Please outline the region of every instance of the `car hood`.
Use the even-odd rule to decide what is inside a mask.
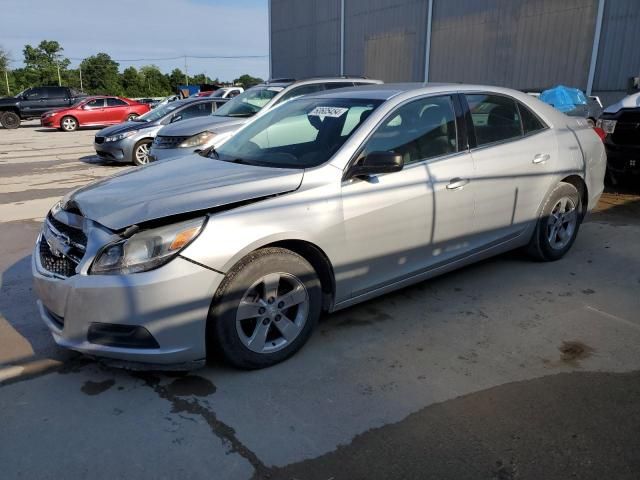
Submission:
[[[245,117],[229,117],[210,115],[209,116],[193,118],[181,121],[165,126],[160,134],[164,136],[191,136],[207,130],[212,131],[232,125],[242,125],[249,119]]]
[[[640,107],[640,93],[636,93],[628,96],[608,107],[603,111],[606,113],[617,113],[620,109],[625,108],[635,108]]]
[[[146,122],[126,121],[126,122],[111,126],[103,129],[96,133],[96,136],[110,136],[119,134],[131,131],[134,131],[152,128],[159,126],[154,122]]]
[[[297,189],[301,183],[304,170],[252,166],[225,162],[193,154],[179,159],[160,162],[137,168],[98,181],[76,190],[64,197],[62,204],[63,208],[77,207],[84,216],[99,223],[112,230],[120,230],[129,226],[170,216],[211,209],[234,203],[292,191]]]

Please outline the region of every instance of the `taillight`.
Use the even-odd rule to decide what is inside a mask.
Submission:
[[[593,129],[603,142],[604,142],[605,138],[607,134],[606,133],[602,128],[598,127],[594,127]]]

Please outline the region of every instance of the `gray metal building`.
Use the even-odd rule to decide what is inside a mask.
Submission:
[[[363,75],[388,81],[464,82],[490,84],[525,90],[539,90],[558,84],[573,86],[602,97],[605,103],[612,103],[626,94],[630,77],[640,76],[640,0],[269,0],[270,33],[270,73],[272,77],[301,77],[344,74]]]

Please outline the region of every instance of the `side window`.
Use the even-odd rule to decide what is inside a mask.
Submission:
[[[177,114],[181,116],[181,120],[185,120],[185,119],[198,117],[207,115],[211,113],[211,105],[208,103],[198,103],[188,107]]]
[[[522,119],[522,123],[525,136],[526,135],[545,129],[546,125],[528,108],[522,104],[518,103],[519,112]]]
[[[94,99],[88,102],[87,102],[86,106],[93,109],[98,108],[103,108],[104,106],[105,99],[101,98],[99,99]]]
[[[106,99],[107,108],[108,107],[127,106],[128,104],[122,100],[118,98],[111,98],[111,97]]]
[[[519,138],[523,135],[520,116],[515,100],[500,95],[478,94],[465,94],[466,98],[469,105],[478,147],[484,145],[496,142]]]
[[[324,90],[324,84],[310,84],[293,88],[284,94],[277,102],[278,104],[286,101],[290,99],[298,97],[304,95],[318,92]]]
[[[409,164],[414,162],[456,152],[457,148],[457,137],[455,115],[450,95],[425,98],[411,102],[400,107],[379,127],[365,145],[363,155],[378,151],[393,151],[403,155],[405,164]]]
[[[47,98],[46,92],[44,88],[33,88],[24,93],[27,100],[38,100]]]

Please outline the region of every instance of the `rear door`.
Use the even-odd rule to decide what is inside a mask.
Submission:
[[[514,238],[524,231],[536,217],[537,211],[545,195],[557,161],[557,143],[554,132],[545,125],[530,109],[513,98],[505,95],[492,93],[470,93],[464,95],[470,112],[468,116],[471,148],[475,169],[473,181],[475,185],[475,209],[473,225],[476,243],[489,245]]]
[[[63,87],[45,87],[47,93],[47,97],[44,103],[46,110],[63,107],[70,106],[69,99],[68,89]]]
[[[120,123],[125,121],[129,113],[130,109],[129,104],[122,100],[118,98],[114,97],[109,97],[106,99],[106,103],[104,111],[104,122],[112,124]]]

